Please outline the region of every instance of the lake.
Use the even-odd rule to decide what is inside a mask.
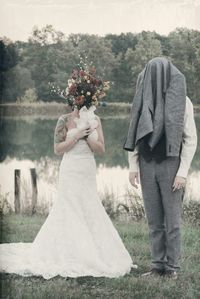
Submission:
[[[0,171],[0,192],[1,196],[6,197],[13,208],[14,198],[14,169],[20,169],[22,182],[21,187],[22,208],[29,204],[31,199],[31,187],[30,168],[35,168],[37,173],[38,195],[38,204],[43,210],[48,211],[57,196],[58,168],[61,160],[61,156],[56,156],[53,151],[53,135],[57,119],[38,119],[29,117],[25,119],[1,119],[1,126]],[[120,118],[116,114],[114,117],[102,118],[102,124],[105,137],[106,153],[102,156],[96,156],[97,168],[97,184],[99,193],[102,198],[106,194],[112,194],[116,201],[123,201],[127,190],[133,190],[128,181],[128,167],[127,152],[122,149],[129,123],[129,115]],[[195,200],[200,200],[200,147],[199,145],[191,167],[187,185],[186,197]],[[200,140],[200,117],[196,115],[196,122],[199,138]],[[137,192],[140,197],[141,195],[140,188]]]

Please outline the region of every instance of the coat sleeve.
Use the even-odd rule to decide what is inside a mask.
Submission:
[[[139,165],[138,160],[139,156],[138,147],[136,146],[134,151],[133,152],[129,151],[128,153],[129,169],[130,172],[138,172],[139,170]]]
[[[166,145],[166,156],[179,156],[182,140],[183,129],[184,123],[184,119],[186,100],[186,89],[185,78],[183,74],[174,75],[171,81],[170,85],[166,93],[165,102],[165,123]]]
[[[193,106],[189,98],[187,98],[186,101],[186,108],[184,124],[183,138],[180,159],[180,165],[177,174],[177,176],[185,177],[186,179],[192,160],[194,155],[197,147],[197,135],[195,121],[194,119]]]
[[[140,113],[142,105],[142,91],[143,93],[142,86],[142,74],[144,73],[140,73],[138,77],[136,89],[136,92],[133,101],[131,111],[130,122],[128,131],[127,135],[123,148],[128,151],[134,151],[136,143],[136,138],[138,122],[139,122]]]

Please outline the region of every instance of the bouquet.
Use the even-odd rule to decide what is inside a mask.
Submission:
[[[110,89],[110,81],[104,81],[96,75],[96,70],[94,66],[90,65],[89,66],[81,60],[77,67],[73,69],[70,77],[67,82],[67,87],[63,90],[57,89],[52,85],[52,91],[56,93],[66,100],[71,107],[76,107],[80,110],[84,105],[88,109],[93,105],[98,107],[100,100],[106,96],[106,92]]]

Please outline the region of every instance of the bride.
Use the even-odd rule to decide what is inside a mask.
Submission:
[[[137,267],[132,264],[132,259],[124,246],[120,237],[107,214],[97,194],[96,179],[96,166],[94,158],[94,153],[100,154],[104,152],[104,139],[102,129],[101,122],[94,112],[95,106],[89,105],[87,100],[87,106],[83,103],[76,108],[69,114],[63,115],[59,118],[55,129],[54,140],[54,150],[56,154],[63,155],[59,171],[58,197],[51,210],[49,215],[36,237],[33,243],[22,243],[0,244],[0,268],[1,272],[14,273],[25,276],[37,275],[48,279],[58,275],[65,277],[71,277],[90,276],[99,277],[103,276],[108,277],[118,277],[130,272],[132,267]]]

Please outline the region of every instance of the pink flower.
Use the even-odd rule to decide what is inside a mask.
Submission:
[[[75,99],[75,104],[77,105],[81,105],[85,102],[85,98],[82,94],[82,96],[77,96]]]
[[[83,77],[85,76],[85,72],[82,70],[80,70],[79,73],[80,76]]]
[[[68,92],[69,90],[69,94],[74,95],[76,91],[77,87],[76,84],[72,84],[69,88]]]
[[[76,69],[75,68],[72,72],[72,78],[75,79],[78,77],[78,70]]]

